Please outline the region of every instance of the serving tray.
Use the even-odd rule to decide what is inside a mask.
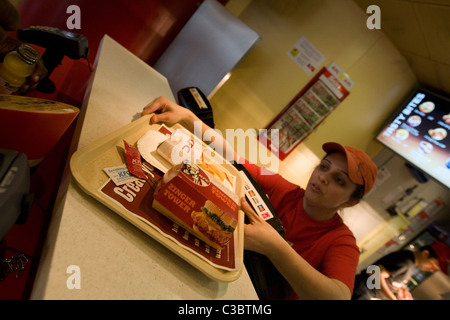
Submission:
[[[181,245],[164,235],[153,226],[134,215],[118,202],[113,200],[99,190],[109,179],[103,169],[122,165],[126,162],[122,149],[124,140],[133,145],[150,130],[158,130],[160,124],[150,124],[151,115],[146,115],[89,145],[76,151],[70,159],[70,169],[75,180],[84,192],[91,196],[160,243],[202,272],[211,279],[222,282],[231,282],[236,280],[241,276],[243,265],[243,243],[244,213],[239,209],[238,225],[236,230],[235,247],[236,257],[234,270],[224,270],[214,266]],[[236,194],[240,199],[244,194],[244,189],[240,174],[233,165],[227,163],[219,165],[236,177]],[[167,125],[171,130],[184,129],[180,124]]]

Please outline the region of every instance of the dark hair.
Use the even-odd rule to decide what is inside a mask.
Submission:
[[[363,197],[365,192],[365,188],[364,185],[356,184],[356,188],[352,195],[351,194],[351,198],[358,200],[361,200]]]

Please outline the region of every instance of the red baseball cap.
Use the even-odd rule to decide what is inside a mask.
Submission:
[[[364,152],[356,148],[347,146],[343,146],[334,142],[330,142],[323,144],[322,148],[327,154],[333,152],[340,152],[346,155],[348,167],[348,174],[351,181],[357,184],[364,186],[364,194],[367,194],[372,188],[374,184],[377,177],[377,167],[370,157]]]

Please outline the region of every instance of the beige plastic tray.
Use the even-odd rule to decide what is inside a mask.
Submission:
[[[135,144],[149,129],[158,130],[159,124],[150,125],[150,114],[140,118],[95,142],[90,145],[76,151],[71,158],[70,165],[73,177],[83,190],[89,195],[93,197],[144,232],[162,244],[212,279],[223,282],[231,282],[237,280],[241,274],[243,266],[243,236],[244,214],[240,209],[239,213],[238,226],[236,231],[238,240],[236,244],[237,255],[236,264],[236,270],[228,271],[216,268],[204,260],[180,246],[168,238],[164,236],[150,225],[131,214],[121,206],[110,199],[98,190],[105,182],[109,179],[102,169],[104,168],[122,165],[126,162],[118,151],[118,148],[123,148],[123,142],[124,138],[129,144]],[[244,191],[242,181],[238,171],[230,164],[223,164],[223,168],[235,175],[237,179],[236,188],[236,193],[239,197],[243,196]],[[167,126],[173,129],[183,127],[177,124],[172,126]]]

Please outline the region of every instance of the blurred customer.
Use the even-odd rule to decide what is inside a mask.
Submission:
[[[369,289],[367,281],[370,276],[365,270],[356,276],[355,281],[355,287],[352,298],[354,300],[369,300],[373,299],[394,300],[408,300],[412,299],[412,295],[404,286],[411,278],[413,271],[417,268],[422,271],[431,272],[439,270],[439,262],[438,257],[431,246],[424,246],[414,251],[408,250],[402,250],[388,254],[377,261],[373,265],[380,267],[380,279],[374,279],[380,282],[380,289]]]

